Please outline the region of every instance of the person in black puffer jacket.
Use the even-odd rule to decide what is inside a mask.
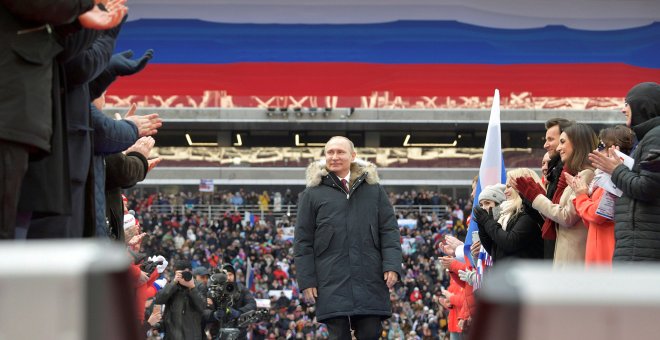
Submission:
[[[660,170],[658,166],[658,151],[660,147],[660,85],[653,82],[646,82],[635,85],[627,94],[625,107],[622,111],[627,116],[627,125],[633,129],[639,141],[631,156],[635,160],[632,170],[622,164],[618,157],[607,157],[595,152],[591,152],[590,159],[596,167],[612,175],[612,181],[623,192],[623,196],[617,200],[615,208],[615,248],[613,261],[660,261],[660,198],[658,194],[660,190]]]
[[[479,228],[479,235],[482,245],[493,257],[495,263],[505,259],[519,258],[532,259],[542,259],[544,254],[544,245],[541,236],[541,224],[538,220],[527,213],[523,206],[522,198],[510,184],[520,177],[530,177],[540,184],[540,179],[532,170],[524,168],[508,171],[507,176],[508,184],[502,194],[507,199],[501,205],[501,214],[489,212],[481,207],[475,207],[474,212]],[[493,187],[489,185],[482,194]],[[478,196],[481,204],[482,196]]]

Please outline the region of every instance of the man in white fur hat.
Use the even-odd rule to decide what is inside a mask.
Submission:
[[[351,329],[357,339],[378,339],[382,329],[381,320],[391,317],[391,305],[388,292],[401,277],[402,254],[399,239],[399,230],[392,206],[385,191],[380,185],[375,166],[368,162],[357,160],[353,144],[348,138],[336,136],[330,139],[325,146],[325,159],[312,163],[307,170],[307,189],[302,193],[298,207],[297,225],[295,229],[294,248],[298,284],[306,300],[317,305],[316,314],[318,321],[327,324],[331,339],[351,339]]]

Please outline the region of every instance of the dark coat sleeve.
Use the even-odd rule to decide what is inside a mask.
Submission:
[[[298,284],[301,292],[308,288],[317,287],[315,263],[313,246],[314,244],[314,233],[316,228],[315,223],[315,213],[309,192],[307,190],[302,193],[298,204],[297,221],[294,234],[294,255],[296,266]]]
[[[200,312],[200,316],[204,317],[203,316],[203,313],[207,305],[206,300],[198,289],[195,289],[183,288],[188,290],[188,294],[190,298],[191,306],[194,309]]]
[[[539,231],[539,226],[532,218],[525,214],[517,218],[514,225],[509,225],[505,231],[501,226],[501,225],[491,220],[484,226],[486,232],[497,246],[499,250],[508,253],[514,253],[518,251],[533,242],[533,238],[538,237]]]
[[[157,293],[154,299],[154,304],[167,304],[174,294],[175,293],[180,289],[181,289],[179,285],[177,283],[173,282],[168,282],[166,286]]]
[[[135,152],[130,152],[127,156],[122,153],[117,153],[106,157],[106,189],[119,188],[128,188],[133,186],[144,179],[146,176],[148,168],[148,161],[142,154]]]
[[[378,201],[379,199],[378,219],[382,259],[383,257],[383,272],[392,271],[398,273],[399,279],[403,278],[402,271],[402,253],[400,241],[400,234],[393,208],[384,189],[380,186],[379,194]]]
[[[252,295],[248,290],[247,288],[243,288],[241,292],[241,301],[242,306],[238,309],[241,313],[242,314],[247,312],[256,310],[257,308],[256,301]]]
[[[612,180],[617,187],[624,192],[624,195],[636,200],[643,201],[653,201],[657,199],[657,195],[660,190],[660,173],[639,169],[639,164],[635,164],[632,170],[638,170],[638,172],[629,170],[625,165],[621,164],[612,172]],[[652,149],[660,149],[660,130],[654,129],[648,133],[640,143],[640,157],[636,157],[637,160],[644,160]]]
[[[14,16],[23,20],[46,24],[58,25],[67,24],[77,19],[77,17],[93,8],[94,4],[94,0],[0,0],[0,3],[6,7]]]
[[[488,254],[493,255],[493,240],[490,235],[486,231],[486,227],[481,225],[478,225],[478,232],[481,245],[482,245]],[[489,224],[491,222],[497,224],[494,220],[489,220]]]
[[[122,24],[109,30],[100,32],[94,30],[84,29],[73,35],[65,39],[65,51],[69,51],[69,54],[61,56],[62,59],[67,61],[64,65],[68,84],[78,85],[90,82],[101,74],[107,66],[114,50],[116,39],[120,31]],[[80,51],[81,47],[88,43],[91,38],[93,42],[90,47],[79,53],[73,54],[72,51]],[[97,98],[99,94],[95,97],[89,97],[93,99]]]
[[[89,105],[92,113],[92,123],[94,130],[94,151],[96,155],[104,155],[117,153],[127,149],[135,143],[139,137],[137,128],[132,122],[125,120],[115,120],[107,116],[93,105]]]

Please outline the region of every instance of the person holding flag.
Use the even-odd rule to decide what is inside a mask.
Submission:
[[[498,203],[499,195],[498,185],[486,187],[480,196],[480,202],[482,206],[474,208],[474,215],[479,227],[479,237],[484,247],[493,257],[493,262],[507,258],[516,258],[539,259],[543,258],[543,241],[541,237],[541,226],[534,217],[529,216],[523,207],[522,199],[518,193],[511,185],[518,177],[530,177],[540,185],[541,181],[535,172],[527,168],[513,169],[507,173],[507,184],[502,193],[502,199],[506,196],[506,200],[500,205],[501,213],[494,213],[495,207],[488,208],[481,203],[491,197],[494,202]],[[494,191],[492,197],[483,195]]]
[[[494,96],[481,164],[475,192],[473,206],[479,206],[478,198],[484,188],[490,185],[501,184],[506,181],[505,175],[506,175],[501,147],[500,105],[499,90],[496,89]],[[457,249],[456,257],[459,259],[464,258],[466,263],[472,267],[477,269],[474,285],[474,290],[480,287],[481,278],[486,267],[492,264],[492,259],[483,247],[480,248],[480,252],[477,260],[471,259],[473,258],[466,254],[470,254],[470,249],[474,242],[472,238],[474,234],[478,232],[478,225],[474,216],[471,216],[463,249]]]

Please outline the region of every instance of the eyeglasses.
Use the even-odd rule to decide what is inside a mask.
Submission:
[[[602,151],[606,149],[606,145],[601,141],[600,140],[598,146],[597,144],[597,149],[598,151]]]

